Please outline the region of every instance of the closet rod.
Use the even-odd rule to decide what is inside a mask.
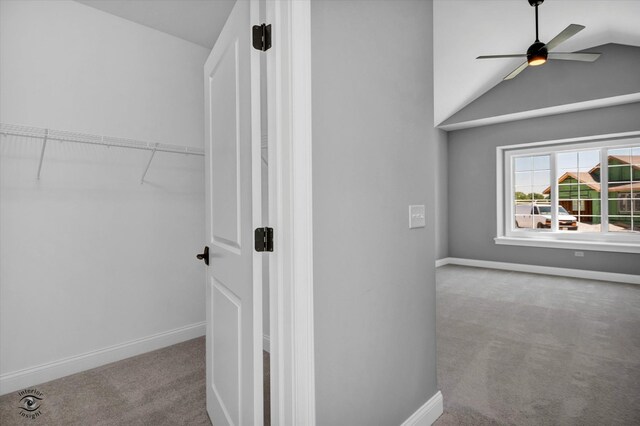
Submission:
[[[141,141],[129,139],[64,131],[33,127],[9,124],[5,123],[0,123],[0,134],[43,139],[43,141],[49,141],[53,140],[57,141],[78,143],[143,150],[158,152],[163,152],[180,154],[204,156],[204,150],[199,148]]]

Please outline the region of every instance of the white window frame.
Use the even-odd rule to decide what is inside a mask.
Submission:
[[[606,150],[640,145],[640,132],[623,133],[577,138],[537,142],[497,147],[496,151],[497,232],[495,239],[496,244],[555,248],[632,253],[640,253],[640,234],[629,232],[608,232],[608,164]],[[558,187],[555,154],[564,151],[600,150],[601,180],[601,232],[587,233],[572,233],[559,231],[558,227],[557,214],[553,215],[551,230],[515,229],[514,195],[512,188],[513,158],[523,156],[552,154],[550,160],[551,203],[552,211],[557,211],[558,206],[557,191]]]

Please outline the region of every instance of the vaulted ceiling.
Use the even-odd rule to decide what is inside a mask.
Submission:
[[[236,0],[75,0],[81,3],[114,15],[178,37],[210,49],[217,39]]]
[[[437,125],[493,87],[521,63],[521,59],[476,60],[477,56],[484,54],[524,53],[535,38],[534,8],[525,0],[434,0],[434,118]],[[547,42],[571,23],[586,25],[585,29],[555,50],[557,51],[575,51],[612,42],[630,45],[640,46],[640,0],[547,0],[539,7],[540,41]],[[536,68],[528,68],[523,73],[535,72]],[[518,77],[512,81],[517,84]]]
[[[534,10],[526,0],[434,0],[434,120],[439,124],[500,82],[504,76],[522,62],[518,59],[476,60],[477,55],[486,54],[523,53],[535,39]],[[568,25],[574,23],[585,25],[586,29],[559,47],[556,51],[573,51],[613,42],[621,44],[640,46],[640,0],[546,0],[539,8],[541,41],[548,41]],[[213,46],[236,0],[75,0],[81,3],[209,48]],[[524,73],[536,71],[528,68]]]

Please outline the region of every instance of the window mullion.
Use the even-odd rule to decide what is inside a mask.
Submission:
[[[609,232],[608,193],[608,148],[604,147],[600,149],[600,183],[601,227],[601,231],[604,235]]]
[[[503,224],[504,228],[503,232],[508,236],[512,232],[515,226],[515,211],[513,207],[515,202],[514,193],[515,184],[514,167],[514,162],[513,158],[510,154],[506,156],[501,172],[506,184],[503,189],[503,199],[505,200],[504,213],[504,218],[509,220],[508,225],[505,220]]]
[[[557,153],[553,152],[549,154],[550,156],[550,184],[551,192],[550,190],[551,204],[551,219],[552,217],[551,230],[553,232],[558,232],[559,228],[558,219],[558,196],[557,175],[556,158],[556,154]]]

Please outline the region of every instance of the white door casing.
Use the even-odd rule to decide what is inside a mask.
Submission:
[[[262,254],[255,252],[253,244],[253,230],[261,226],[260,82],[259,51],[252,48],[251,37],[252,23],[258,23],[258,0],[237,1],[204,67],[205,113],[206,240],[210,248],[206,282],[206,387],[207,411],[214,425],[263,425],[262,291]]]
[[[313,256],[311,90],[311,15],[310,0],[266,0],[266,22],[272,25],[272,48],[266,52],[267,66],[269,197],[269,220],[274,229],[274,253],[269,255],[270,338],[271,360],[271,420],[274,425],[315,426],[315,380],[313,306]]]

